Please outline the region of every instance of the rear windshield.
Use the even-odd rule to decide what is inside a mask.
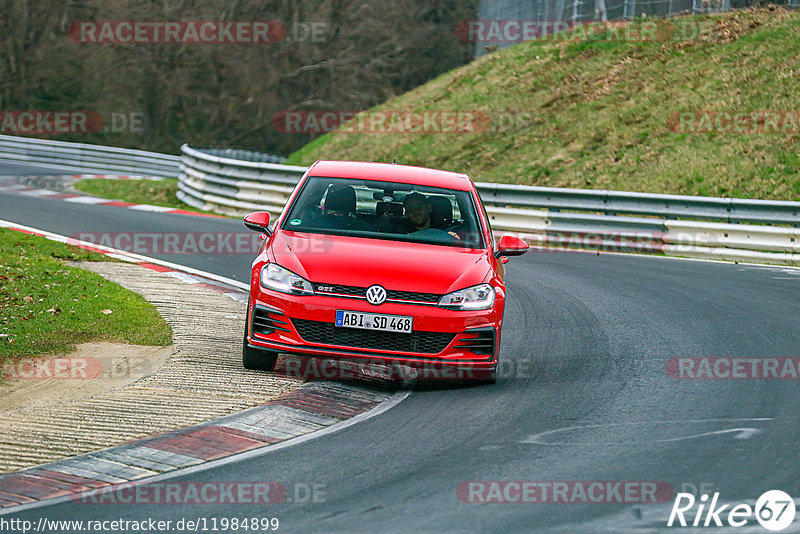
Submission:
[[[309,177],[292,204],[282,226],[284,230],[336,235],[342,235],[469,248],[485,248],[473,199],[470,192],[409,184],[329,177]]]

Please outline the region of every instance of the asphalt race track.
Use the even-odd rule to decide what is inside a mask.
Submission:
[[[669,484],[676,493],[689,485],[711,487],[723,503],[753,503],[765,490],[779,489],[800,498],[800,382],[790,379],[678,380],[667,375],[669,358],[706,357],[797,357],[800,344],[800,270],[612,254],[536,252],[510,260],[508,271],[509,296],[501,355],[502,368],[497,385],[484,387],[447,387],[428,384],[382,415],[313,440],[176,479],[180,481],[275,481],[287,486],[322,484],[321,502],[288,502],[270,505],[97,505],[68,502],[25,511],[12,517],[28,519],[148,519],[278,517],[281,532],[665,532],[674,494],[661,503],[473,503],[460,501],[456,488],[468,481],[655,481]],[[123,208],[73,204],[59,200],[0,193],[0,218],[62,234],[85,231],[202,232],[247,231],[235,220],[140,212]],[[251,257],[247,255],[153,255],[246,282]],[[20,172],[20,166],[0,167],[0,176]]]

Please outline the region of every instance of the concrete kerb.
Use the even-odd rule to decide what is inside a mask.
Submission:
[[[176,475],[210,468],[222,462],[236,461],[243,455],[261,454],[340,429],[383,412],[404,399],[409,393],[405,389],[398,392],[388,388],[328,381],[307,382],[264,404],[194,425],[110,447],[0,475],[0,516],[57,499],[70,499],[81,493],[112,484],[156,481]],[[112,250],[100,251],[150,269],[150,275],[168,278],[170,284],[186,282],[198,284],[235,299],[231,304],[242,308],[244,298],[234,298],[231,294],[247,295],[240,289],[221,284],[219,277],[203,279],[199,271],[187,272],[157,265],[156,260]],[[107,271],[106,276],[113,280],[117,274],[139,268],[129,264],[94,264],[94,270]],[[66,237],[0,220],[0,225],[24,232],[40,235],[63,242]],[[151,374],[133,388],[158,389],[166,379]],[[247,378],[254,386],[272,375],[242,370],[238,372],[249,374]],[[204,358],[185,353],[175,360],[192,360],[185,363],[196,369]],[[203,390],[213,386],[198,379],[195,370],[192,388]],[[242,324],[232,335],[240,341]],[[234,362],[221,363],[241,368],[237,357]],[[97,251],[95,245],[78,245]],[[229,346],[238,345],[230,340],[224,340]],[[161,300],[167,297],[162,286]],[[225,376],[231,371],[222,369]],[[291,378],[277,378],[285,382]],[[229,376],[224,383],[230,384]]]

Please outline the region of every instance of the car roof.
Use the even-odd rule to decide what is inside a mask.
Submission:
[[[372,180],[438,187],[456,190],[468,191],[473,189],[472,180],[465,174],[413,166],[383,163],[369,162],[337,161],[318,161],[310,167],[309,176],[332,177]]]

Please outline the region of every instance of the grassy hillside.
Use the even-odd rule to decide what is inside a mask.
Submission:
[[[425,110],[487,112],[491,118],[506,118],[506,125],[492,124],[485,132],[464,134],[360,133],[334,132],[319,138],[292,155],[287,163],[308,164],[318,159],[342,159],[390,161],[468,172],[475,180],[565,187],[625,190],[664,193],[800,200],[800,121],[779,120],[780,133],[711,133],[703,123],[686,122],[683,128],[701,127],[704,133],[680,133],[679,113],[709,112],[800,111],[800,13],[773,7],[659,24],[658,34],[667,40],[633,41],[615,39],[532,41],[487,55],[371,110]]]

